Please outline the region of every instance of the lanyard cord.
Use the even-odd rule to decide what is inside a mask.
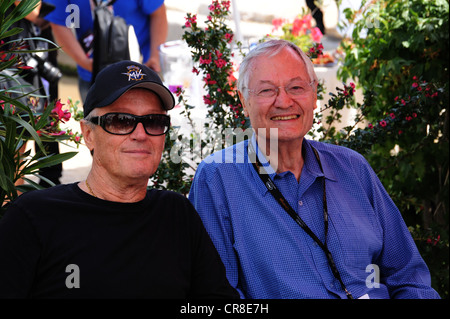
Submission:
[[[347,289],[343,282],[330,252],[327,246],[328,220],[328,212],[326,196],[325,176],[323,176],[323,209],[325,232],[324,244],[306,224],[290,205],[271,179],[260,162],[251,143],[249,141],[249,154],[254,153],[256,161],[252,163],[256,171],[269,191],[283,208],[306,233],[321,247],[325,254],[333,274],[340,283],[348,299],[353,299],[352,294]],[[313,150],[320,168],[323,174],[323,169],[317,150],[311,146]]]

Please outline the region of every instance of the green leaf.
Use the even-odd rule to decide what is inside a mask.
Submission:
[[[36,162],[31,165],[28,166],[23,169],[23,173],[26,175],[32,174],[35,170],[56,165],[61,163],[73,157],[79,153],[75,152],[67,152],[61,154],[51,155],[44,157],[36,159]]]

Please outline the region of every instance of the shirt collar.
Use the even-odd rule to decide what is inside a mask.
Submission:
[[[322,172],[313,150],[313,144],[319,143],[310,141],[304,138],[302,144],[302,149],[305,162],[303,169],[308,171],[313,177],[321,177],[325,176],[325,178],[332,181],[337,181],[334,173],[329,166],[324,155],[316,148],[323,170]],[[274,180],[276,176],[283,176],[286,174],[284,173],[277,174],[268,161],[259,147],[256,140],[256,134],[253,134],[249,142],[249,147],[251,147],[255,150],[259,160],[272,180]],[[257,183],[257,186],[264,195],[268,192],[268,190],[264,183]],[[261,180],[256,170],[252,167],[252,173],[257,180]]]
[[[326,179],[333,181],[337,180],[335,175],[333,171],[330,167],[325,154],[321,150],[314,146],[320,146],[320,142],[308,140],[304,138],[302,143],[303,153],[305,161],[304,169],[306,168],[309,172],[315,176],[320,177],[325,176]],[[322,166],[323,172],[321,170],[313,149],[313,147],[315,148],[317,152]]]

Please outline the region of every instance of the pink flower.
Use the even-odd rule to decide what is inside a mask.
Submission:
[[[218,59],[214,61],[217,67],[220,68],[224,68],[222,67],[226,66],[227,62],[223,59],[219,59],[221,58]]]
[[[279,18],[275,19],[273,19],[272,22],[273,26],[273,30],[277,30],[279,28],[285,23],[285,19]]]
[[[69,120],[71,116],[71,114],[70,112],[66,110],[62,110],[62,108],[63,104],[59,101],[61,100],[57,100],[54,108],[52,111],[52,113],[56,115],[58,120],[62,121],[64,124],[64,122]]]
[[[67,132],[65,131],[58,131],[60,132],[49,133],[49,135],[54,136],[60,136],[65,134]]]
[[[397,101],[398,101],[399,97],[397,95],[394,100]]]
[[[197,75],[201,72],[199,70],[194,67],[193,66],[192,72],[197,74]]]
[[[211,105],[217,102],[216,100],[211,99],[210,95],[208,94],[204,96],[203,97],[204,103],[207,105]]]
[[[390,113],[390,117],[393,119],[395,119],[395,114],[394,113]]]
[[[385,120],[383,120],[379,122],[380,126],[385,127],[386,127],[387,124]]]
[[[314,42],[320,42],[321,38],[322,40],[323,35],[319,28],[316,27],[311,30],[311,35]]]
[[[225,37],[228,41],[229,44],[231,42],[233,38],[233,34],[227,33],[226,32]]]
[[[414,82],[412,85],[413,88],[415,88],[419,86],[418,83]]]
[[[186,27],[190,27],[193,25],[191,24],[196,24],[197,20],[196,22],[197,17],[198,16],[194,15],[191,17],[185,17],[186,21],[187,20],[185,24]]]
[[[292,34],[295,36],[302,35],[305,33],[305,29],[303,26],[303,20],[298,19],[300,18],[295,18],[293,22],[292,29]]]
[[[371,123],[369,123],[368,126],[369,129],[373,129],[373,124]]]
[[[212,61],[211,56],[211,52],[209,55],[209,58],[206,58],[200,57],[199,62],[201,64],[207,64],[209,65]]]
[[[404,99],[402,99],[401,102],[402,105],[406,105],[406,103]]]

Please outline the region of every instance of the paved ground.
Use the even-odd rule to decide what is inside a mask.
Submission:
[[[292,19],[301,12],[302,8],[306,8],[304,1],[298,0],[283,0],[281,5],[275,5],[273,0],[251,0],[239,1],[235,0],[239,14],[233,13],[234,20],[227,21],[229,25],[234,31],[239,30],[243,40],[249,42],[257,40],[272,30],[271,22],[273,18],[287,18]],[[208,12],[207,6],[212,2],[208,0],[165,0],[169,24],[169,35],[167,41],[179,40],[184,31],[181,27],[184,23],[187,12],[199,14],[198,21],[204,21]],[[81,145],[78,150],[71,146],[60,144],[60,152],[79,151],[75,157],[63,163],[63,176],[60,182],[67,183],[82,180],[87,176],[91,162],[91,155],[85,146]],[[327,36],[323,39],[325,50],[331,50],[337,47],[340,40],[337,36],[336,27],[338,13],[333,1],[324,1],[329,4],[325,9],[325,25],[327,29]],[[75,100],[80,100],[76,77],[63,76],[60,81],[59,94],[63,104],[69,97]],[[74,67],[74,62],[64,53],[59,53],[59,63]],[[67,125],[74,130],[80,131],[78,123],[72,120]],[[318,70],[318,73],[323,72],[334,72],[334,70]],[[335,76],[331,75],[332,87],[334,86]],[[239,24],[235,23],[235,19],[239,19]]]

